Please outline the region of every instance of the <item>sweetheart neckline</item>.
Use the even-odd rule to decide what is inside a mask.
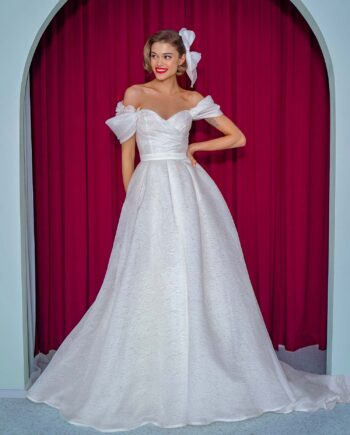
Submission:
[[[161,120],[166,121],[164,122],[168,121],[180,113],[185,112],[190,112],[195,106],[193,108],[189,109],[184,109],[177,112],[172,115],[168,118],[164,118],[157,112],[152,109],[146,108],[142,108],[136,109],[137,112],[146,111],[152,112],[153,113],[158,116]]]
[[[195,109],[205,100],[211,96],[209,95],[208,95],[199,100],[196,105],[189,109],[184,109],[177,112],[172,115],[168,118],[163,118],[159,113],[152,109],[146,108],[137,108],[133,105],[129,104],[125,106],[122,99],[121,102],[122,106],[124,106],[124,108],[131,107],[135,112],[148,111],[156,114],[162,121],[167,122],[180,113],[185,112],[190,112]]]

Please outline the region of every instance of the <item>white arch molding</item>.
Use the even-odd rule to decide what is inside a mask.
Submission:
[[[290,0],[297,8],[308,23],[316,37],[321,48],[326,64],[329,79],[331,128],[330,131],[330,208],[329,245],[329,259],[328,264],[329,268],[328,291],[327,359],[327,373],[332,374],[339,372],[339,366],[334,369],[333,362],[334,340],[333,332],[334,312],[333,308],[334,290],[334,267],[335,223],[335,158],[336,154],[335,141],[335,81],[333,67],[330,53],[323,35],[320,29],[312,15],[305,5],[305,1],[299,0]],[[24,67],[22,77],[20,93],[20,155],[24,156],[25,140],[25,132],[23,127],[25,122],[25,102],[26,88],[30,66],[36,49],[41,37],[51,20],[68,0],[58,0],[47,17],[41,24],[31,45]],[[26,238],[26,215],[26,197],[27,193],[25,187],[24,177],[21,175],[20,185],[21,195],[21,221],[22,233]],[[22,270],[28,270],[27,257],[22,252]],[[27,298],[27,289],[23,288],[24,307],[30,306],[30,302]],[[347,373],[350,374],[350,355],[348,355],[349,359],[347,362]],[[27,280],[23,280],[24,286]],[[23,167],[21,167],[21,174],[23,171]],[[21,164],[23,160],[21,157]]]

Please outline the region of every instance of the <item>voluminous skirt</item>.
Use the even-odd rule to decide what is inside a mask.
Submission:
[[[289,412],[294,410],[307,411],[323,408],[333,408],[338,401],[350,401],[350,383],[347,377],[312,374],[296,370],[277,359],[251,285],[234,222],[223,196],[214,181],[199,163],[194,167],[186,160],[143,161],[136,166],[123,205],[104,281],[94,302],[81,320],[63,342],[44,371],[28,391],[28,399],[58,408],[62,416],[72,424],[91,426],[102,432],[132,429],[148,423],[168,428],[192,424],[207,424],[214,421],[234,421],[256,416],[266,411]]]

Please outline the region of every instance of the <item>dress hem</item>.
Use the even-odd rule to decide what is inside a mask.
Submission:
[[[95,429],[96,431],[108,433],[108,432],[129,431],[133,430],[148,424],[152,424],[160,428],[168,429],[194,425],[192,426],[208,425],[217,422],[235,422],[247,420],[253,418],[259,417],[266,413],[271,412],[283,413],[285,414],[293,412],[314,412],[320,409],[333,409],[337,402],[333,402],[330,408],[327,407],[314,409],[297,409],[293,408],[294,402],[276,408],[266,409],[258,413],[246,416],[234,418],[214,418],[210,420],[186,422],[173,425],[163,425],[153,420],[146,421],[131,427],[113,428],[105,429],[89,424],[81,422],[77,420],[73,420],[66,418],[59,407],[48,401],[44,400],[37,400],[27,395],[26,398],[35,403],[44,403],[58,410],[61,417],[67,422],[74,425]]]

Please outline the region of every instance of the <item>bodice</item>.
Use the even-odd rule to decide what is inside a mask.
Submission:
[[[124,105],[122,101],[118,101],[115,116],[104,121],[111,129],[117,137],[120,143],[123,143],[136,133],[136,141],[141,160],[146,160],[168,158],[185,158],[188,145],[188,139],[192,121],[202,119],[219,116],[223,114],[219,105],[215,104],[211,96],[209,95],[201,100],[192,108],[179,111],[167,119],[162,118],[158,113],[151,109],[144,108],[138,109],[131,105]]]

